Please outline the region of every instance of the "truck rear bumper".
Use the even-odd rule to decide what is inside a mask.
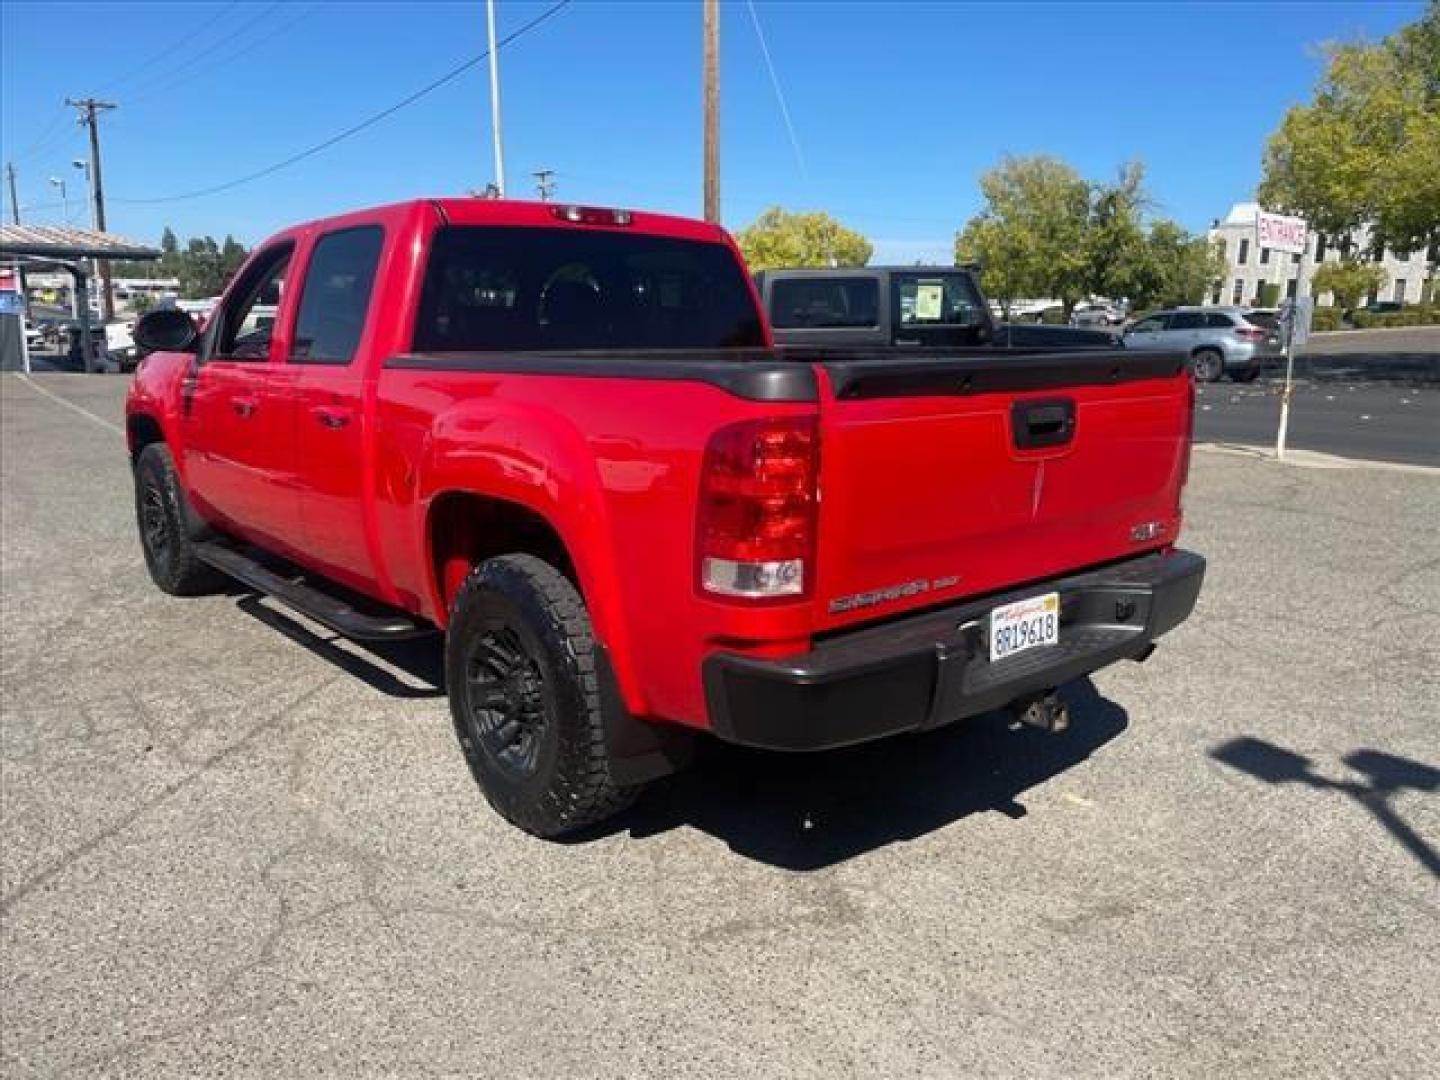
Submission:
[[[707,658],[703,673],[710,723],[715,734],[728,741],[763,748],[800,751],[826,749],[938,726],[988,711],[1057,686],[1115,662],[1147,656],[1153,641],[1185,620],[1195,606],[1206,566],[1203,557],[1172,549],[1075,575],[1036,582],[1015,590],[828,638],[807,653],[773,661],[720,652]],[[987,622],[990,611],[999,605],[1052,591],[1060,593],[1060,641],[991,662],[988,656]]]

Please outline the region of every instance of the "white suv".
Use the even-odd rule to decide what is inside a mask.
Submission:
[[[1253,308],[1221,307],[1204,308],[1187,307],[1150,313],[1139,318],[1124,331],[1123,340],[1127,348],[1186,352],[1191,357],[1196,380],[1206,382],[1218,381],[1226,373],[1237,382],[1249,382],[1257,377],[1267,361],[1283,358],[1283,344],[1279,324],[1273,312]]]

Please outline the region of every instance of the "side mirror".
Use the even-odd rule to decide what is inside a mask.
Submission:
[[[173,308],[150,310],[137,321],[132,336],[139,350],[144,353],[157,352],[191,352],[195,350],[198,340],[198,330],[189,313]]]

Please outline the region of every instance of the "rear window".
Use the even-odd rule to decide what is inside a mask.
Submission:
[[[895,276],[896,319],[901,326],[949,325],[972,326],[983,319],[981,302],[973,284],[966,274],[904,274]]]
[[[773,325],[778,329],[875,327],[878,323],[879,289],[877,281],[872,278],[798,278],[777,280],[772,284],[770,302]]]
[[[451,227],[435,235],[424,280],[414,336],[416,351],[466,351],[622,348],[716,348],[761,346],[765,340],[746,277],[732,252],[722,244],[631,233],[562,228],[496,227]]]
[[[1274,313],[1261,311],[1252,311],[1245,314],[1245,320],[1254,325],[1268,329],[1276,329],[1280,326],[1278,318]]]
[[[364,226],[328,234],[318,239],[311,257],[302,290],[293,344],[293,360],[304,363],[345,364],[351,361],[363,331],[383,241],[383,232],[379,226]]]

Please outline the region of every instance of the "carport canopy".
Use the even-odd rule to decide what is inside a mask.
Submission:
[[[0,225],[0,259],[24,259],[29,262],[45,262],[62,263],[74,260],[92,259],[147,261],[160,259],[162,251],[141,245],[114,234],[70,227],[46,226]]]
[[[11,262],[23,269],[46,270],[56,268],[68,271],[75,280],[75,296],[83,298],[88,295],[84,259],[140,261],[152,261],[161,258],[162,251],[135,243],[114,234],[85,229],[54,226],[0,225],[0,262]],[[76,305],[81,328],[81,346],[87,370],[91,364],[92,345],[89,329],[89,304],[83,302]]]

